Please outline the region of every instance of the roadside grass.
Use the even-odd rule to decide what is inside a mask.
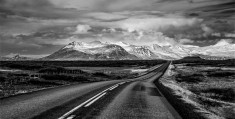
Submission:
[[[164,78],[161,78],[159,83],[156,83],[156,84],[160,89],[161,91],[168,101],[177,111],[183,119],[205,119],[205,117],[203,115],[196,111],[197,109],[198,111],[198,107],[195,106],[195,102],[194,104],[193,101],[187,99],[191,96],[187,95],[188,92],[184,90],[182,90],[182,88],[175,85],[171,85],[171,83],[167,82],[164,81],[169,79],[165,78],[167,77],[162,77]]]
[[[213,71],[207,73],[209,74],[206,76],[213,77],[222,77],[223,78],[224,77],[235,76],[235,72],[222,71],[216,72],[211,72]]]
[[[31,64],[25,69],[29,69],[33,67],[37,67],[36,69],[30,70],[21,70],[17,72],[11,72],[11,69],[8,68],[9,71],[0,71],[0,98],[2,97],[6,97],[17,94],[22,93],[26,93],[34,90],[60,86],[65,85],[77,83],[85,83],[102,81],[113,80],[118,80],[132,78],[138,75],[138,74],[131,73],[131,74],[128,72],[124,73],[120,73],[108,74],[101,72],[86,72],[79,69],[67,69],[60,66],[34,66]],[[31,78],[30,75],[32,74],[39,74],[40,76],[35,78]],[[20,64],[14,65],[16,64],[12,65],[15,67],[19,67],[24,66]],[[7,64],[10,65],[11,67],[11,64]]]
[[[83,82],[90,81],[88,80],[89,76],[81,75],[69,76],[71,75],[60,75],[46,74],[47,75],[42,75],[41,78],[48,81],[54,81],[52,80],[60,81],[75,82]]]
[[[180,83],[182,82],[189,83],[198,83],[203,81],[202,77],[204,76],[202,74],[198,74],[186,75],[179,74],[177,75],[175,80]]]
[[[223,70],[219,67],[214,68],[207,65],[203,66],[199,63],[201,65],[195,65],[197,64],[189,65],[185,64],[175,64],[174,68],[169,70],[172,75],[165,74],[161,80],[161,82],[167,89],[169,93],[169,97],[176,99],[172,104],[176,103],[176,108],[179,108],[179,110],[189,111],[194,115],[200,115],[204,118],[211,119],[217,118],[226,119],[235,119],[235,72],[230,70]],[[185,102],[188,107],[185,107]],[[192,118],[198,118],[196,117],[189,117]]]
[[[204,96],[218,100],[226,101],[231,102],[233,102],[235,99],[235,93],[233,89],[231,88],[225,88],[221,89],[217,88],[211,88],[209,89],[208,89],[200,91],[200,95],[204,95]]]

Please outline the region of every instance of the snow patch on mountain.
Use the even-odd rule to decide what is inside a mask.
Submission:
[[[229,45],[233,42],[232,41],[231,39],[222,39],[213,46],[215,47],[222,46]]]
[[[80,59],[85,60],[89,59],[93,60],[100,59],[104,60],[107,59],[114,59],[118,60],[129,59],[166,59],[170,60],[175,59],[180,59],[187,56],[192,56],[198,54],[209,56],[228,57],[235,58],[235,44],[232,43],[232,40],[222,39],[214,45],[204,47],[200,47],[191,45],[175,44],[167,44],[169,45],[163,44],[165,45],[154,44],[138,46],[123,42],[108,42],[104,43],[96,40],[97,41],[87,42],[72,42],[65,46],[61,49],[58,51],[47,57],[45,58],[52,59],[69,59],[78,60]]]

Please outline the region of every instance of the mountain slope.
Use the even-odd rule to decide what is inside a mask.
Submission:
[[[217,43],[217,44],[209,46],[203,47],[196,47],[191,49],[191,54],[199,54],[211,56],[218,57],[224,57],[231,58],[235,58],[235,44],[232,44],[226,41],[226,40],[222,40]]]
[[[174,45],[165,45],[161,46],[157,44],[153,44],[149,46],[139,46],[128,44],[123,42],[107,43],[103,43],[99,41],[95,41],[87,43],[83,42],[72,42],[62,48],[56,52],[42,59],[47,60],[133,60],[146,59],[144,60],[153,59],[162,59],[171,60],[185,58],[183,57],[198,55],[203,56],[204,59],[218,59],[231,58],[235,58],[235,44],[228,43],[225,39],[225,41],[218,42],[217,44],[210,46],[202,47],[187,45],[176,44]]]
[[[162,58],[152,52],[148,47],[144,46],[138,46],[132,45],[122,42],[115,42],[117,43],[112,43],[118,45],[122,47],[128,52],[131,54],[136,56],[141,59],[160,59]]]
[[[81,42],[72,42],[64,47],[58,51],[44,58],[44,59],[49,60],[125,60],[140,59],[137,57],[129,53],[124,49],[120,46],[112,44],[104,44],[100,42],[85,43]]]

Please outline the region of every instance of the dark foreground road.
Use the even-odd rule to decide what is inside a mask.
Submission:
[[[124,118],[133,119],[168,119],[181,118],[178,114],[167,101],[158,89],[152,82],[155,80],[159,79],[169,65],[169,61],[168,63],[164,64],[159,67],[155,67],[150,69],[149,73],[134,79],[114,81],[99,82],[95,83],[79,84],[50,89],[11,97],[2,99],[0,99],[0,119],[25,119],[29,118],[40,119],[76,119],[87,118],[110,119],[126,119]]]

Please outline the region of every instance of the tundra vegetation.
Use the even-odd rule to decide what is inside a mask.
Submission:
[[[152,66],[162,63],[167,62],[162,60],[156,60],[154,61],[150,60],[148,61],[141,60],[137,61],[0,61],[0,97],[6,97],[17,94],[26,93],[47,88],[73,84],[82,83],[90,83],[100,81],[115,80],[128,79],[133,78],[137,76],[142,72],[147,70],[141,70],[143,69],[147,69]],[[134,72],[131,70],[139,70],[139,72]]]
[[[235,119],[235,66],[233,60],[221,61],[205,61],[207,60],[196,61],[188,60],[184,62],[182,61],[175,61],[169,68],[160,81],[167,89],[171,94],[170,98],[176,98],[180,101],[174,101],[173,103],[178,106],[181,114],[190,116],[192,118],[199,118],[200,114],[203,118],[214,119]]]

